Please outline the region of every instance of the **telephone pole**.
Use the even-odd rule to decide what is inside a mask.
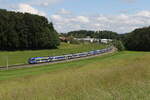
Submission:
[[[8,56],[6,56],[6,70],[8,70],[9,63],[8,60]]]

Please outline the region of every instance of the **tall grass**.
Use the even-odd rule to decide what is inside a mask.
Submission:
[[[48,66],[39,67],[39,68],[31,68],[24,69],[28,75],[22,75],[24,76],[18,75],[13,78],[7,77],[12,75],[16,75],[17,72],[21,72],[22,70],[15,70],[9,71],[9,75],[6,71],[0,71],[0,78],[6,75],[6,79],[0,81],[0,100],[150,100],[150,66],[149,61],[150,57],[150,53],[140,52],[121,52],[121,53],[100,57],[92,58],[84,60],[76,61],[60,64],[56,64]],[[35,75],[34,71],[38,71]],[[44,70],[45,71],[41,73],[39,72]],[[49,68],[55,68],[53,69],[47,69]]]
[[[0,66],[6,66],[7,62],[7,58],[8,59],[8,63],[9,65],[20,64],[26,64],[29,58],[33,57],[48,56],[53,56],[67,54],[71,53],[75,53],[87,51],[98,49],[105,48],[105,45],[95,44],[82,44],[76,45],[63,43],[57,48],[59,49],[43,50],[35,50],[19,51],[13,51],[15,52],[11,51],[9,52],[5,51],[5,52],[0,51]]]

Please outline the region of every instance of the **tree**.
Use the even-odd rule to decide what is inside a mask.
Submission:
[[[47,49],[56,48],[60,43],[58,36],[58,34],[54,28],[52,23],[49,23],[47,19],[45,17],[31,14],[27,13],[23,13],[8,11],[0,9],[0,50],[16,50],[35,49]]]
[[[118,51],[122,51],[126,49],[125,48],[122,42],[118,40],[114,40],[112,43],[114,47],[115,46],[118,50]]]
[[[144,51],[150,51],[150,27],[145,27],[143,28],[137,29],[130,33],[125,34],[124,38],[122,39],[126,48],[129,50]]]
[[[109,31],[95,31],[97,32],[93,31],[81,30],[77,31],[72,31],[67,33],[68,36],[73,36],[77,38],[84,38],[88,36],[90,36],[92,38],[105,39],[117,39],[119,35],[115,32]]]

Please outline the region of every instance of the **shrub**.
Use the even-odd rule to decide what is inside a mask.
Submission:
[[[115,40],[111,43],[119,50],[117,51],[121,51],[125,50],[125,48],[122,42],[118,40]]]

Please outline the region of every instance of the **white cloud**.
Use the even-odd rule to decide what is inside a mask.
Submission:
[[[137,16],[150,17],[150,11],[142,11],[138,13],[137,12]]]
[[[55,4],[60,2],[64,0],[29,0],[29,3],[32,5],[45,6],[47,6]]]
[[[103,16],[101,16],[97,17],[98,22],[99,21],[103,21],[108,22],[109,20],[109,19]]]
[[[86,23],[90,22],[89,18],[85,16],[74,16],[68,17],[61,15],[55,14],[51,16],[51,19],[57,22],[57,21],[61,22],[65,22],[76,23]]]
[[[34,8],[28,4],[26,4],[22,3],[21,5],[20,3],[17,11],[21,12],[25,12],[33,14],[38,14],[39,15],[46,16],[46,14],[45,13],[38,10]]]
[[[71,12],[63,8],[61,10],[56,13],[59,14],[66,15],[71,14]]]
[[[77,16],[76,19],[76,21],[78,21],[82,23],[86,23],[90,22],[89,18],[85,16]]]
[[[70,15],[71,16],[60,15],[62,14],[52,15],[51,17],[52,21],[53,21],[56,28],[59,32],[66,32],[74,30],[79,30],[83,29],[90,30],[96,30],[94,31],[101,30],[107,30],[114,31],[119,33],[123,33],[132,31],[136,28],[144,27],[145,26],[149,26],[150,24],[150,20],[149,15],[150,11],[141,11],[134,14],[128,14],[110,15],[99,15],[83,16],[84,15],[80,16]]]
[[[51,18],[52,19],[55,21],[63,21],[64,19],[59,15],[52,15]]]

